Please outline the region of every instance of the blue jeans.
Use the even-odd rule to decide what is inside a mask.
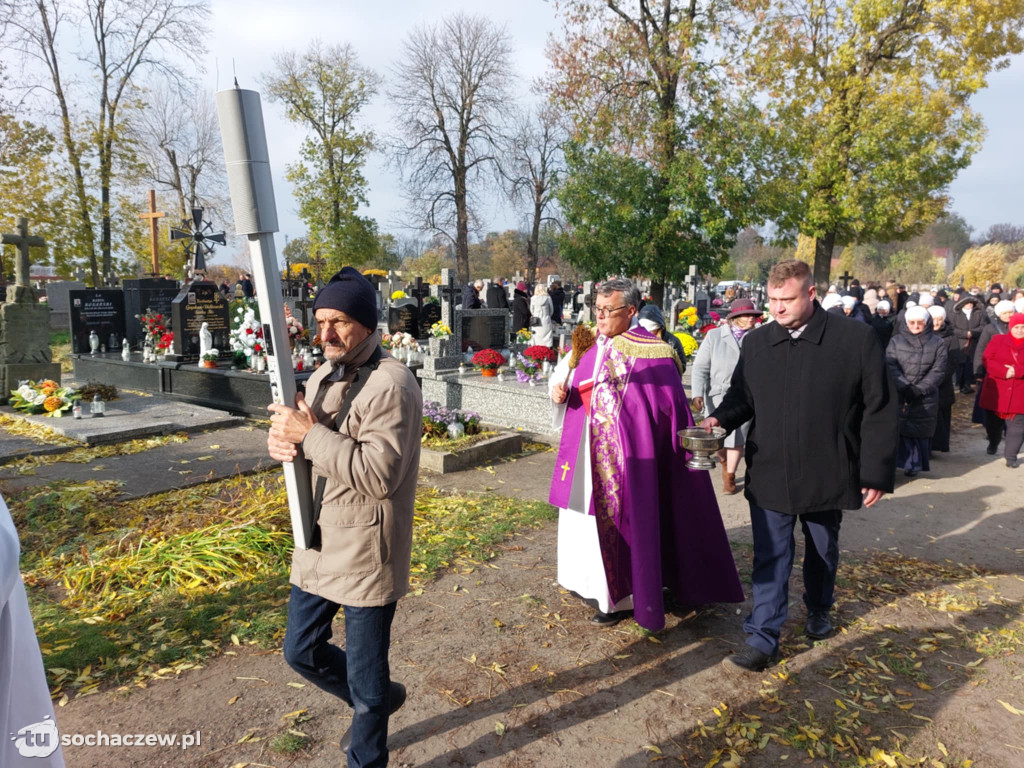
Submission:
[[[838,510],[792,515],[764,509],[750,502],[750,510],[754,547],[754,562],[752,575],[753,607],[744,624],[748,644],[769,655],[778,650],[780,632],[788,614],[788,583],[795,555],[794,528],[799,517],[805,540],[805,548],[803,568],[804,602],[809,612],[826,612],[832,607],[839,556],[838,536],[843,513]]]
[[[387,741],[390,706],[390,673],[388,657],[391,627],[397,603],[376,607],[342,606],[319,596],[308,593],[292,584],[283,652],[287,663],[305,679],[353,706],[348,764],[350,768],[368,768],[388,765]],[[329,643],[332,633],[332,622],[339,609],[344,609],[346,640],[346,650]]]

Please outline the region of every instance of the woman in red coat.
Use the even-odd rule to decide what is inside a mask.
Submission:
[[[1024,313],[1015,313],[1009,320],[1009,333],[992,338],[983,355],[985,369],[988,373],[984,381],[980,402],[980,406],[997,413],[1006,423],[1006,438],[1004,446],[1004,454],[1007,466],[1013,468],[1020,466],[1016,456],[1024,440]]]

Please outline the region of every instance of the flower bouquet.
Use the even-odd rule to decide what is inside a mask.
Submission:
[[[256,318],[254,309],[250,307],[245,308],[239,307],[238,312],[239,317],[237,326],[232,332],[230,341],[232,350],[243,352],[248,360],[251,367],[254,363],[254,357],[262,354],[264,349],[263,342],[263,331],[262,326]]]
[[[507,362],[506,358],[494,349],[487,348],[475,353],[472,358],[472,362],[476,367],[480,368],[483,376],[490,377],[496,376],[498,368]]]
[[[516,343],[523,344],[529,344],[532,337],[532,332],[528,329],[521,329],[516,332]]]
[[[37,383],[30,381],[20,386],[11,392],[10,404],[14,409],[26,414],[39,414],[51,417],[61,417],[65,411],[69,410],[80,397],[76,391],[66,387],[61,387],[57,382],[48,379]]]
[[[538,380],[540,377],[541,362],[526,356],[525,353],[514,353],[512,361],[512,366],[515,372],[517,380],[521,383],[525,383]]]
[[[693,356],[699,348],[699,344],[695,338],[687,332],[679,331],[674,334],[680,341],[687,358],[689,358]]]
[[[451,328],[443,321],[436,321],[430,328],[429,348],[432,355],[443,357],[448,355],[449,340],[452,333]]]
[[[162,354],[166,354],[171,349],[173,342],[173,332],[167,332],[162,334],[155,346],[157,351]]]
[[[151,347],[156,348],[160,348],[160,343],[163,337],[169,335],[169,318],[150,309],[146,313],[140,316],[136,316],[140,321]]]
[[[286,326],[290,344],[294,347],[296,343],[304,337],[304,328],[299,320],[289,313],[286,318]]]
[[[677,319],[692,328],[697,324],[698,320],[696,307],[691,306],[686,308],[679,315]]]
[[[430,335],[435,338],[446,339],[450,338],[452,332],[448,324],[443,321],[438,321],[433,324],[430,329]]]
[[[390,299],[393,301],[395,301],[406,298],[407,296],[405,292],[401,290],[396,290],[391,294]]]
[[[478,414],[446,408],[437,402],[430,401],[423,403],[423,423],[422,438],[447,438],[460,427],[464,435],[478,434],[481,430],[479,423],[480,418]],[[452,427],[457,427],[454,431]]]

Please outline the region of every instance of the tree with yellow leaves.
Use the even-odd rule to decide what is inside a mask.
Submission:
[[[953,286],[962,285],[966,287],[977,286],[985,288],[992,283],[1002,281],[1010,252],[1010,246],[1003,243],[991,243],[966,251],[954,270],[948,276],[948,283]]]
[[[964,0],[736,0],[751,19],[749,74],[767,94],[767,113],[783,126],[799,170],[792,176],[789,197],[794,203],[782,227],[816,238],[814,280],[821,286],[827,282],[833,247],[840,243],[903,240],[917,233],[947,208],[946,188],[981,145],[984,130],[980,117],[971,111],[968,99],[984,87],[990,71],[1006,67],[1008,56],[1022,51],[1021,27],[1024,22],[1024,0],[980,3]]]

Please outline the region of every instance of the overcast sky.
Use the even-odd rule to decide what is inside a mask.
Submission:
[[[519,0],[514,3],[459,2],[455,0],[336,0],[330,3],[307,0],[213,0],[212,33],[204,78],[211,90],[231,87],[233,66],[241,87],[257,89],[257,77],[270,68],[272,55],[283,50],[303,50],[314,36],[329,44],[350,42],[362,63],[386,77],[385,86],[364,115],[365,124],[381,134],[391,130],[391,115],[384,93],[408,32],[418,25],[435,22],[452,11],[487,12],[496,23],[507,25],[515,50],[515,61],[524,101],[530,99],[529,84],[546,69],[544,48],[548,35],[559,27],[552,4],[543,0]],[[983,115],[988,131],[984,147],[951,186],[952,206],[979,233],[998,222],[1024,223],[1020,207],[1020,185],[1024,175],[1024,155],[1018,148],[1023,108],[1020,96],[1024,91],[1024,65],[1018,57],[1009,69],[991,75],[989,88],[974,98],[973,107]],[[284,119],[282,107],[264,101],[263,108],[270,146],[281,232],[278,239],[278,252],[284,244],[284,233],[292,237],[304,234],[289,183],[284,178],[285,165],[294,161],[304,132]],[[366,168],[369,185],[367,214],[378,220],[381,230],[402,234],[397,227],[403,207],[397,173],[388,167],[382,154],[373,155]],[[516,212],[498,207],[483,216],[485,229],[499,230],[518,225]]]

